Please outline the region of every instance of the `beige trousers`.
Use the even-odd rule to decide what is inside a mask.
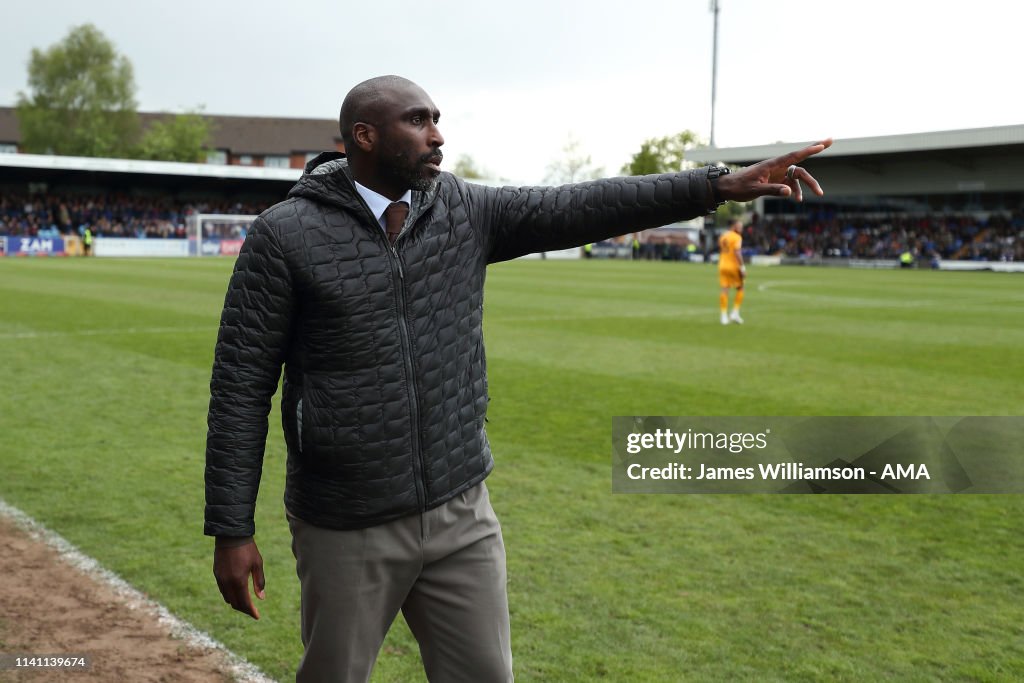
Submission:
[[[367,682],[386,634],[400,609],[418,643],[425,670],[430,682],[505,683],[513,680],[504,547],[499,524],[490,504],[486,486],[481,483],[437,508],[374,527],[351,531],[330,530],[289,518],[301,592],[301,635],[305,650],[296,675],[298,683],[342,683]]]

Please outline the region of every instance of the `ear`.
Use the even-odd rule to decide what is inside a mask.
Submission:
[[[378,137],[376,128],[371,124],[362,122],[358,122],[353,125],[352,135],[356,144],[363,152],[371,152],[376,145]]]

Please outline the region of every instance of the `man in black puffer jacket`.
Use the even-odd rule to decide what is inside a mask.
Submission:
[[[724,200],[799,193],[801,179],[821,194],[816,182],[801,168],[786,168],[827,147],[830,141],[731,174],[710,168],[664,175],[610,179],[552,188],[493,188],[469,184],[440,170],[442,140],[436,106],[420,87],[393,75],[360,83],[345,99],[339,121],[348,156],[328,152],[311,161],[287,200],[262,213],[245,240],[228,287],[213,364],[206,470],[206,534],[216,536],[215,572],[224,600],[258,619],[248,588],[250,574],[261,598],[264,582],[253,522],[271,401],[284,366],[282,413],[288,456],[285,502],[302,589],[302,637],[305,649],[298,680],[366,680],[390,624],[400,608],[416,635],[430,680],[504,681],[512,679],[503,545],[483,481],[494,466],[484,426],[488,398],[482,327],[485,266],[533,252],[567,248],[708,213]]]

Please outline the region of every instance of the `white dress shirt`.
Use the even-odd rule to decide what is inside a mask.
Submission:
[[[392,200],[353,180],[357,190],[360,195],[364,200],[376,219],[382,230],[386,228],[385,221],[383,215],[388,206],[392,203]],[[411,190],[407,190],[398,201],[404,202],[411,207]]]

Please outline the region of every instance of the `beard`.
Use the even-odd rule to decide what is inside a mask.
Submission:
[[[411,161],[407,152],[395,150],[385,156],[387,163],[382,170],[403,186],[413,190],[428,192],[433,190],[437,183],[440,174],[426,166],[431,163],[439,164],[443,157],[442,151],[438,148]]]

